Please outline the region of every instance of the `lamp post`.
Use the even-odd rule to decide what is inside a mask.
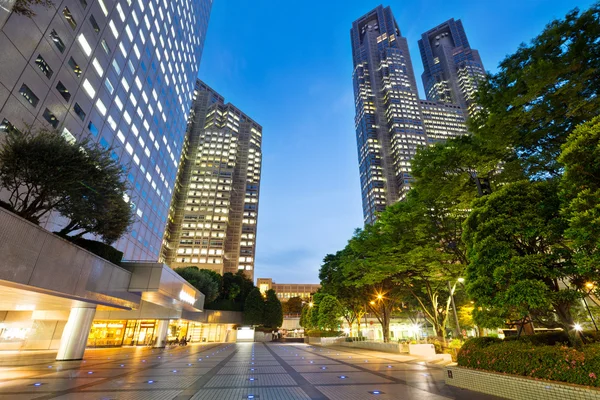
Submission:
[[[457,311],[455,304],[454,297],[454,293],[456,286],[459,282],[462,283],[464,282],[464,278],[459,278],[458,277],[457,282],[456,281],[452,287],[449,281],[448,282],[448,287],[450,291],[450,295],[451,303],[453,310],[454,317],[456,326],[456,335],[457,337],[461,336],[461,333]]]

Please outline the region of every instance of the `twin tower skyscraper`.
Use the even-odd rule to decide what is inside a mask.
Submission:
[[[353,80],[356,113],[355,122],[364,218],[365,223],[373,223],[376,219],[376,213],[382,211],[386,206],[404,198],[411,185],[411,161],[418,148],[434,144],[449,138],[467,134],[466,120],[477,111],[475,97],[479,81],[485,78],[485,71],[478,52],[471,48],[460,20],[451,19],[422,34],[418,43],[424,68],[422,78],[427,100],[420,100],[407,41],[402,35],[390,8],[379,6],[354,22],[351,31],[352,52],[354,69]]]

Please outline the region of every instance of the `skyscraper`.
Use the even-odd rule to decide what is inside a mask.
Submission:
[[[354,69],[353,78],[356,112],[355,122],[358,150],[363,207],[363,211],[366,223],[374,222],[375,214],[396,201],[408,190],[410,179],[410,161],[419,146],[425,146],[427,142],[420,108],[417,88],[406,38],[402,37],[400,30],[389,7],[379,6],[353,23],[351,35]]]
[[[128,179],[132,189],[125,196],[135,209],[136,219],[129,233],[115,244],[128,260],[158,260],[175,179],[212,4],[212,0],[54,0],[54,6],[46,8],[37,5],[33,19],[12,14],[0,31],[0,138],[9,129],[22,129],[29,124],[46,124],[58,129],[71,140],[88,136],[105,147],[114,147],[112,156],[128,168]],[[55,230],[58,218],[52,218],[45,224],[48,229]]]
[[[253,278],[261,168],[262,127],[233,105],[225,102],[222,96],[202,82],[197,81],[187,138],[163,247],[163,258],[172,268],[193,266],[203,269],[211,269],[219,273],[244,271],[248,277]]]
[[[481,59],[477,50],[471,49],[464,29],[461,20],[451,19],[424,33],[418,43],[424,68],[422,78],[427,100],[458,104],[472,115],[477,110],[473,100],[478,87],[478,82],[485,78],[485,71]]]
[[[453,137],[467,134],[465,109],[463,105],[447,97],[420,100],[406,38],[402,37],[400,30],[389,7],[379,6],[354,22],[351,31],[351,37],[354,69],[353,76],[356,115],[355,120],[364,220],[368,225],[376,220],[376,213],[384,210],[386,206],[404,198],[411,185],[411,161],[419,148]],[[459,67],[457,88],[464,87],[465,105],[470,105],[472,91],[467,85],[474,85],[471,80],[459,80],[463,73]],[[474,70],[476,64],[470,63],[468,71]],[[468,54],[477,54],[469,48]],[[462,48],[464,55],[468,52]]]

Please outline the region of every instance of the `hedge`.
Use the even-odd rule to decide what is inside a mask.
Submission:
[[[342,335],[343,335],[343,333],[339,331],[334,331],[314,330],[308,330],[310,331],[305,331],[305,336],[312,337],[338,337]]]
[[[478,338],[468,340],[462,347],[458,354],[457,360],[459,366],[476,369],[510,374],[535,378],[583,385],[600,387],[600,344],[593,344],[585,345],[581,351],[559,344],[552,346],[547,345],[535,346],[527,342],[514,340],[508,341],[492,338]]]

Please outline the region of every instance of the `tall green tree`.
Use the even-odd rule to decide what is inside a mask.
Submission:
[[[283,312],[286,314],[299,314],[303,311],[302,310],[303,301],[301,297],[292,297],[286,302],[282,303]]]
[[[342,315],[342,308],[340,304],[336,298],[330,295],[324,295],[320,302],[319,307],[318,316],[319,326],[329,330],[338,330],[339,326],[339,320]]]
[[[324,259],[319,272],[319,277],[322,287],[321,292],[335,297],[340,303],[342,317],[346,320],[351,330],[354,322],[359,322],[366,312],[365,295],[362,290],[347,285],[344,276],[344,257],[348,255],[348,251],[343,250],[333,254],[328,254]]]
[[[306,329],[313,329],[318,328],[312,324],[312,317],[313,307],[312,303],[305,303],[303,306],[299,323],[300,326]]]
[[[569,245],[573,248],[575,259],[580,269],[588,271],[583,273],[586,281],[595,281],[597,267],[600,263],[600,116],[576,128],[562,148],[562,152],[559,160],[564,166],[564,174],[561,179],[561,193],[563,200],[562,214],[568,221],[568,228],[565,234],[570,241]],[[579,282],[582,289],[586,282]]]
[[[583,13],[576,9],[568,14],[564,19],[552,21],[530,44],[522,44],[518,50],[500,63],[498,73],[490,76],[488,81],[481,85],[477,101],[483,107],[483,111],[470,127],[471,131],[493,148],[504,149],[503,168],[512,169],[511,163],[522,167],[528,177],[539,179],[561,175],[562,167],[557,160],[562,146],[571,132],[580,124],[589,121],[597,115],[600,107],[600,43],[597,39],[600,35],[600,3],[596,3]]]
[[[281,327],[283,323],[283,312],[282,305],[280,301],[277,297],[276,293],[273,289],[269,289],[266,293],[266,297],[263,316],[263,325],[267,327],[276,328]]]
[[[245,300],[243,315],[244,324],[253,325],[262,325],[264,320],[265,302],[261,293],[258,288],[254,288],[249,294]]]
[[[560,214],[560,204],[557,180],[533,183],[524,181],[508,185],[496,192],[474,202],[472,211],[465,224],[464,239],[468,247],[467,291],[475,301],[474,319],[479,326],[488,327],[490,322],[513,320],[524,320],[532,313],[551,313],[565,330],[574,333],[572,307],[581,297],[576,284],[587,271],[573,263],[572,253],[564,236],[567,222]]]

